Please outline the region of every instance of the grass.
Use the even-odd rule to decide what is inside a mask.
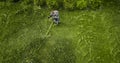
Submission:
[[[61,10],[60,13],[60,18],[61,24],[57,26],[53,25],[49,31],[49,33],[48,32],[49,27],[52,21],[47,19],[47,17],[49,14],[49,10],[43,9],[35,11],[37,12],[29,11],[17,11],[21,9],[17,7],[13,7],[17,9],[14,10],[6,8],[0,10],[0,25],[1,23],[0,30],[0,63],[119,63],[120,61],[120,45],[119,47],[120,42],[119,37],[120,39],[120,20],[120,15],[118,11],[116,13],[116,10],[112,10],[109,8],[104,9],[100,10],[93,10],[69,11]],[[48,33],[45,37],[46,32]],[[46,39],[43,38],[46,37]]]

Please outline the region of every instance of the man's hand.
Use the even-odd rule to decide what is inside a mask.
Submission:
[[[52,17],[52,16],[51,14],[48,18]]]
[[[50,17],[49,15],[48,20]]]

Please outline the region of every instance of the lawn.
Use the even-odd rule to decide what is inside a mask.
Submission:
[[[120,12],[116,9],[114,10],[110,8],[106,8],[95,10],[80,10],[72,11],[60,10],[60,19],[61,23],[59,25],[55,25],[53,24],[49,30],[49,28],[52,22],[53,21],[47,18],[49,14],[50,11],[47,9],[40,9],[35,11],[31,10],[20,10],[21,7],[15,7],[13,6],[9,8],[0,9],[0,58],[0,63],[120,63],[120,36]],[[49,31],[48,35],[45,34]],[[15,9],[10,9],[13,8]]]

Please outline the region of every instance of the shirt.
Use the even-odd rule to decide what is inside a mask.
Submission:
[[[59,11],[55,10],[50,13],[50,14],[52,17],[53,18],[59,18]]]

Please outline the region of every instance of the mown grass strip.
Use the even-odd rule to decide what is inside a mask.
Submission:
[[[44,40],[46,38],[50,31],[52,27],[53,23],[52,21],[45,35]]]

